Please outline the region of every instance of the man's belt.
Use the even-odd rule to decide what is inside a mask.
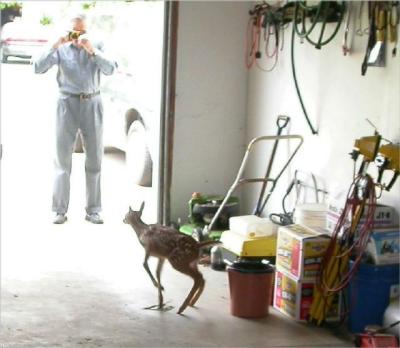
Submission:
[[[76,94],[65,92],[61,92],[62,94],[73,97],[79,98],[81,100],[87,100],[92,98],[100,94],[100,91],[97,91],[93,93],[87,93],[89,94],[84,93]]]

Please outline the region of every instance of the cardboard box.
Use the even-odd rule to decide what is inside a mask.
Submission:
[[[273,305],[276,309],[295,320],[302,321],[306,321],[312,304],[314,288],[315,283],[312,281],[302,281],[276,270],[275,279],[274,298]],[[338,321],[340,317],[341,304],[339,295],[337,295],[330,311],[327,316],[327,321]]]
[[[378,265],[391,264],[395,264],[400,262],[399,258],[400,256],[400,233],[399,226],[397,226],[392,228],[374,229],[371,234],[369,242],[367,246],[366,255],[371,258],[374,264]]]
[[[280,227],[278,231],[276,265],[277,269],[289,274],[298,280],[306,281],[309,280],[313,281],[317,276],[321,262],[330,241],[330,237],[323,233],[326,231],[322,229],[312,229],[302,225],[290,225],[288,226]]]
[[[393,207],[382,205],[377,205],[375,210],[374,219],[374,226],[377,228],[384,228],[399,225],[399,219],[395,209]],[[340,205],[339,201],[331,201],[328,206],[327,221],[326,229],[331,233],[333,232],[336,226],[338,220],[343,210],[344,200]],[[350,226],[350,220],[348,217],[345,221],[346,223],[346,227]],[[361,225],[365,220],[365,216],[363,216],[360,221]]]

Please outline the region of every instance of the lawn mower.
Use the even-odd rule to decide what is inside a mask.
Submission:
[[[223,231],[229,230],[229,217],[236,216],[239,214],[239,199],[236,197],[232,197],[227,201],[214,224],[212,229],[204,233],[204,227],[209,225],[217,211],[220,207],[224,197],[216,195],[204,195],[198,192],[194,192],[188,204],[189,206],[189,223],[182,225],[179,230],[183,233],[191,236],[198,241],[203,241],[208,239],[215,240],[219,240]]]

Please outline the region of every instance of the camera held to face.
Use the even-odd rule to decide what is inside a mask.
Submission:
[[[75,40],[79,38],[83,33],[79,31],[71,31],[69,32],[68,33],[68,40]]]

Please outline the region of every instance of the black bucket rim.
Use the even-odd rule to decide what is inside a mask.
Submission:
[[[259,262],[249,262],[239,261],[241,262],[236,262],[231,265],[230,264],[227,268],[228,271],[232,271],[237,272],[248,274],[263,274],[274,273],[275,271],[274,267],[268,264],[266,264]]]

